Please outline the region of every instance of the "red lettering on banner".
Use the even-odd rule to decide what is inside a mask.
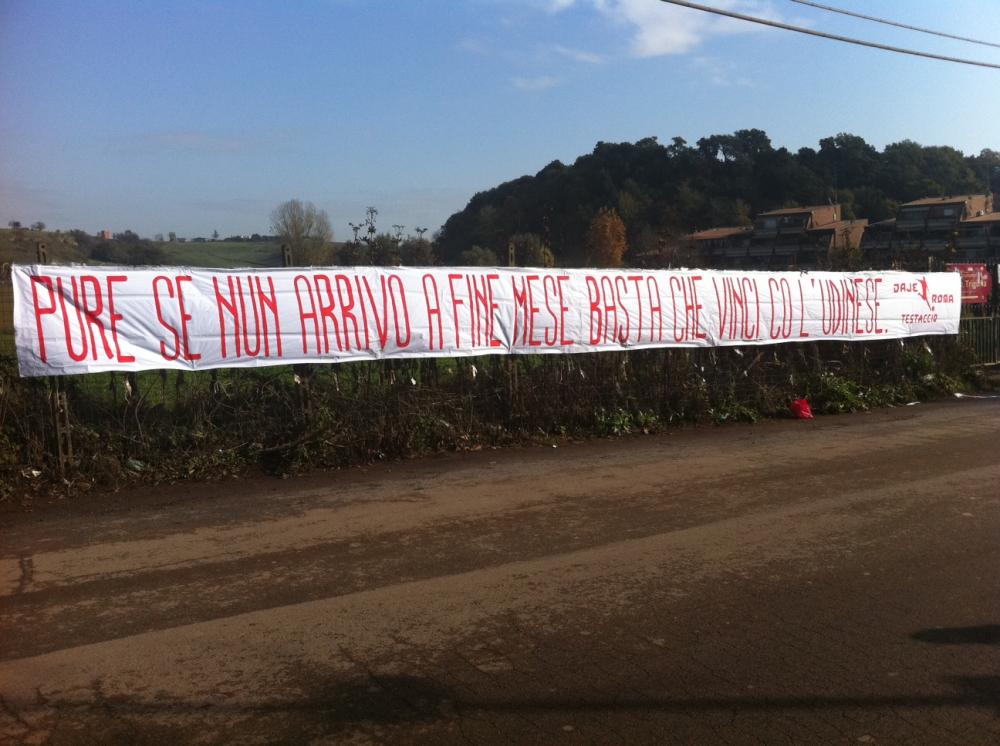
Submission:
[[[551,320],[551,339],[548,324],[544,334],[544,342],[547,346],[552,347],[557,345],[559,337],[559,316],[552,307],[550,299],[555,299],[558,295],[556,277],[550,274],[546,274],[542,279],[543,290],[545,307]]]
[[[885,332],[885,330],[878,327],[878,310],[880,303],[878,300],[878,285],[882,282],[882,278],[875,278],[872,297],[875,301],[871,304],[872,310],[872,317],[875,334],[881,334]]]
[[[181,323],[184,359],[190,361],[197,360],[203,356],[199,353],[191,353],[190,344],[188,322],[192,320],[192,316],[186,310],[182,283],[187,282],[192,282],[192,277],[185,275],[178,277],[176,281],[178,301]],[[280,336],[278,344],[280,353]]]
[[[804,326],[806,314],[806,306],[804,298],[804,293],[801,278],[798,281],[800,300],[800,310],[799,314],[800,318],[799,333],[799,338],[805,338],[810,336],[810,334],[804,331]]]
[[[455,273],[449,273],[448,276],[449,289],[451,296],[455,334],[455,345],[456,349],[461,349],[460,338],[460,331],[459,306],[465,305],[465,302],[460,299],[456,294],[454,282],[463,279],[463,275]]]
[[[586,281],[588,293],[590,325],[589,344],[596,345],[601,342],[603,323],[602,325],[601,302],[600,288],[597,281],[592,275],[586,275]]]
[[[334,312],[337,307],[337,302],[334,297],[334,287],[329,276],[322,274],[317,274],[314,279],[318,306],[317,311],[322,330],[323,354],[330,354],[329,329],[332,325],[334,341],[338,350],[343,351],[347,340],[346,329],[342,339],[340,322]],[[323,299],[321,284],[325,285],[326,300]]]
[[[749,287],[752,283],[754,300],[754,306],[756,310],[755,322],[752,329],[749,324],[749,314],[744,315],[743,334],[743,338],[747,340],[751,340],[755,339],[759,336],[761,307],[758,283],[756,277],[751,282],[750,278],[744,278],[743,282],[741,286],[744,292],[744,297],[749,299]]]
[[[56,285],[63,322],[65,343],[67,352],[72,360],[79,362],[86,358],[88,349],[86,335],[86,331],[78,298],[77,279],[74,275],[70,278],[72,290],[71,304],[76,313],[81,339],[81,349],[79,353],[74,350],[72,336],[70,329],[70,320],[66,305],[66,292],[63,286],[62,278],[57,279]]]
[[[344,344],[343,350],[350,351],[349,326],[353,326],[354,337],[357,349],[370,349],[367,324],[364,324],[365,332],[365,342],[362,346],[360,335],[360,329],[357,317],[353,310],[355,306],[355,301],[351,285],[347,276],[342,274],[336,274],[335,279],[342,323],[343,340]],[[346,301],[344,296],[346,290]]]
[[[532,332],[533,314],[530,279],[538,279],[538,275],[524,276],[521,280],[521,284],[518,288],[518,278],[515,274],[512,278],[513,306],[514,317],[512,345],[516,346],[528,344],[530,347],[529,338]],[[521,338],[518,342],[519,330]]]
[[[248,318],[242,280],[237,276],[236,284],[239,300],[239,304],[242,323],[241,324],[242,329],[243,349],[248,357],[258,357],[262,346],[260,330],[261,321],[257,298],[254,292],[252,279],[248,277],[250,304],[254,315],[253,334],[253,346],[248,335]]]
[[[760,303],[759,288],[756,280],[746,276],[733,278],[724,275],[719,283],[714,276],[712,282],[717,301],[718,315],[718,335],[719,339],[740,340],[756,340],[761,336]],[[773,324],[773,295],[771,308]]]
[[[365,308],[363,304],[364,297],[367,297],[369,303],[364,314],[366,319],[369,310],[374,318],[375,327],[378,338],[380,349],[384,350],[387,344],[389,329],[388,315],[389,295],[387,288],[388,280],[383,274],[380,278],[382,301],[382,312],[380,317],[370,284],[367,277],[356,277],[355,281],[358,291],[358,295],[362,300],[362,307]],[[362,281],[364,286],[364,294],[362,294]]]
[[[422,283],[427,311],[428,329],[428,350],[435,350],[434,337],[435,316],[438,333],[438,344],[437,349],[442,350],[444,345],[443,332],[443,322],[440,307],[440,300],[436,281],[433,275],[428,273],[423,276]]]
[[[615,277],[614,282],[618,308],[624,318],[624,327],[620,323],[616,332],[617,341],[623,344],[628,344],[631,332],[631,318],[626,304],[623,299],[623,295],[627,297],[628,291],[627,281],[626,277],[620,275]],[[641,299],[637,297],[637,304],[640,310],[639,312],[641,317]]]
[[[30,279],[32,293],[34,313],[39,344],[39,357],[42,362],[47,362],[42,317],[50,314],[54,314],[57,308],[51,277],[32,275]],[[44,285],[48,293],[51,307],[43,308],[39,305],[38,290],[38,285]]]
[[[398,275],[393,274],[389,276],[388,285],[392,304],[397,347],[401,349],[409,345],[412,335],[405,291],[402,280]],[[400,327],[400,306],[402,310],[403,325]],[[396,286],[394,290],[393,286],[394,279]],[[402,331],[405,330],[405,337]]]
[[[101,370],[141,360],[141,366],[240,366],[284,355],[282,326],[295,325],[287,294],[295,290],[302,346],[289,362],[327,355],[337,359],[358,359],[365,350],[380,350],[387,356],[479,352],[549,352],[579,344],[598,350],[618,346],[701,346],[710,336],[714,345],[822,339],[861,339],[877,335],[903,336],[923,330],[954,334],[958,317],[952,305],[935,318],[933,304],[958,303],[954,288],[941,278],[900,273],[885,280],[874,273],[697,273],[686,270],[657,272],[586,270],[558,274],[559,270],[365,269],[304,270],[302,274],[205,272],[177,276],[165,270],[61,269],[38,267],[39,274],[15,272],[19,296],[19,350],[26,375]],[[881,282],[890,282],[893,317],[888,329],[881,328]],[[412,326],[407,303],[417,301],[417,277],[421,278],[427,317],[418,312]],[[669,301],[672,313],[664,334],[664,304]],[[204,314],[214,300],[218,317],[217,338],[214,313]],[[768,293],[769,313],[765,312],[760,286]],[[706,278],[711,280],[714,296],[706,300]]]
[[[300,317],[302,350],[303,355],[307,355],[309,350],[308,339],[306,324],[307,320],[312,322],[318,354],[320,350],[320,338],[319,321],[317,316],[315,300],[311,283],[306,275],[296,275],[293,281]],[[303,305],[302,287],[308,297],[309,308],[308,312]]]
[[[616,337],[618,330],[617,301],[616,303],[614,284],[611,278],[606,275],[602,275],[600,279],[600,290],[603,297],[602,309],[604,314],[603,321],[604,333],[602,337],[603,342],[607,343],[610,339],[613,343],[617,341]]]
[[[161,326],[173,336],[173,354],[168,354],[166,341],[159,340],[160,354],[165,360],[172,361],[182,357],[188,361],[200,359],[201,353],[191,353],[190,349],[188,323],[192,318],[185,308],[182,282],[192,282],[191,276],[180,276],[176,278],[176,295],[173,282],[169,276],[159,275],[153,278],[152,289],[157,318]],[[160,287],[161,283],[165,285],[166,291],[166,297],[172,300],[176,297],[180,320],[180,331],[165,318]]]
[[[233,337],[236,357],[241,357],[241,340],[239,324],[239,315],[237,303],[237,294],[233,284],[233,276],[227,276],[227,281],[229,296],[227,301],[220,290],[218,278],[213,276],[213,284],[218,312],[220,328],[220,345],[222,358],[226,359],[228,355],[226,340],[226,327],[225,312],[228,312],[231,318],[233,327]]]
[[[541,341],[535,339],[534,334],[536,319],[539,309],[534,300],[534,289],[531,283],[539,281],[539,275],[533,274],[525,277],[525,284],[528,290],[528,309],[529,311],[526,328],[528,345],[534,347],[541,346]]]
[[[488,320],[484,318],[483,313],[488,305],[488,291],[485,278],[479,278],[467,275],[466,279],[471,308],[471,317],[470,334],[473,347],[478,347],[482,344],[481,339],[486,333],[484,327],[488,324]]]
[[[882,332],[877,325],[877,300],[872,300],[869,296],[870,289],[877,296],[877,285],[882,279],[876,278],[874,282],[860,278],[840,278],[836,280],[828,279],[820,283],[820,293],[823,310],[823,334],[828,335],[850,336],[855,334],[874,333],[878,334]],[[861,327],[861,312],[866,305],[870,310],[872,319],[866,319],[866,329]],[[865,299],[861,297],[861,290],[865,290]]]
[[[775,277],[768,277],[769,308],[770,312],[770,321],[768,330],[770,339],[777,339],[780,335],[780,323],[776,325],[777,317],[775,310],[775,296],[780,292],[780,288]]]
[[[696,283],[702,279],[700,275],[682,277],[675,275],[671,275],[669,280],[673,307],[673,337],[675,342],[682,343],[697,339],[702,339],[706,337],[705,333],[701,331],[700,316],[702,304],[698,303]],[[682,314],[678,314],[677,299],[677,293],[680,293]],[[683,315],[683,324],[678,328],[678,316]]]
[[[782,309],[783,315],[781,327],[781,334],[783,338],[787,339],[791,337],[794,324],[794,305],[791,288],[786,277],[780,279],[780,285],[782,297]]]
[[[167,355],[167,350],[166,343],[162,339],[159,343],[161,356],[166,360],[170,361],[178,359],[181,353],[181,349],[180,336],[178,330],[167,321],[164,317],[158,285],[161,281],[166,284],[166,291],[169,298],[174,299],[174,289],[169,277],[161,275],[157,275],[152,282],[152,287],[154,302],[159,323],[168,331],[172,334],[174,341],[174,351],[172,355]]]
[[[570,346],[574,344],[574,340],[565,337],[566,323],[566,314],[569,309],[565,304],[564,297],[563,284],[570,279],[568,275],[559,275],[557,279],[559,304],[560,308],[560,344],[563,346]]]
[[[135,361],[135,357],[131,355],[123,355],[120,348],[117,330],[117,322],[123,319],[122,315],[115,312],[114,299],[113,284],[126,282],[128,278],[123,275],[112,275],[107,277],[107,304],[109,312],[111,334],[115,349],[117,362],[122,363],[129,363]]]
[[[657,332],[657,341],[663,341],[663,316],[662,301],[657,281],[655,277],[651,276],[647,279],[647,289],[649,294],[650,308],[650,329],[652,334],[654,316],[658,319]]]
[[[103,307],[99,278],[85,274],[81,279],[81,303],[87,323],[90,347],[95,361],[98,357],[98,349],[94,331],[95,326],[100,336],[102,345],[106,358],[111,359],[113,354],[105,335],[105,329],[100,317]],[[88,282],[90,284],[95,302],[94,308],[88,307],[86,286]]]
[[[490,347],[498,347],[502,346],[502,342],[495,337],[496,313],[500,305],[495,301],[495,292],[494,283],[499,281],[499,275],[494,273],[486,275],[486,281],[488,289],[488,343]]]
[[[270,348],[270,332],[268,318],[268,312],[270,312],[274,325],[274,334],[276,342],[276,349],[277,357],[283,357],[279,315],[278,308],[277,295],[272,278],[269,274],[266,278],[270,289],[270,294],[265,293],[261,284],[260,275],[254,277],[257,295],[260,303],[264,342],[264,353],[266,357],[271,357]],[[190,281],[190,277],[178,277],[178,285],[182,317],[184,311],[183,298],[180,283],[185,280]],[[188,345],[186,323],[185,325],[185,349]]]
[[[769,300],[771,317],[768,331],[771,339],[786,339],[792,336],[794,324],[794,305],[791,288],[786,278],[768,277],[768,284]],[[776,296],[780,296],[780,316],[776,312],[775,303]]]
[[[642,342],[643,324],[643,307],[641,287],[643,275],[629,275],[626,280],[633,283],[637,301],[638,312],[637,327],[637,336],[636,343]],[[652,338],[651,329],[650,331],[650,341]]]

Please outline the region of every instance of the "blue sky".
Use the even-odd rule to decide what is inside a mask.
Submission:
[[[43,221],[53,228],[133,229],[144,235],[174,231],[183,236],[267,232],[271,209],[292,196],[312,201],[328,211],[338,238],[346,238],[369,204],[380,210],[380,226],[437,227],[477,191],[590,151],[597,141],[633,141],[647,136],[697,138],[754,126],[767,131],[775,145],[796,149],[842,131],[860,135],[878,147],[903,139],[954,146],[968,153],[1000,148],[1000,72],[885,53],[731,21],[649,0],[408,0],[51,2],[0,0],[0,220]],[[969,45],[832,15],[783,0],[701,0],[709,4],[906,47],[1000,63],[1000,49]],[[1000,42],[1000,16],[980,1],[826,0],[827,4]]]

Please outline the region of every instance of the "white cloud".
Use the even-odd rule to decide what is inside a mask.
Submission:
[[[540,91],[550,89],[556,86],[560,83],[559,79],[552,76],[545,75],[534,77],[515,77],[511,78],[511,82],[517,89],[528,91]]]
[[[606,61],[606,57],[600,54],[558,45],[553,47],[554,51],[575,61],[590,64],[599,64]]]
[[[716,36],[762,32],[764,27],[735,19],[722,17],[705,12],[673,5],[655,0],[592,0],[597,9],[609,19],[631,28],[630,52],[636,57],[649,57],[690,52],[708,38]],[[768,0],[714,0],[713,5],[718,8],[779,21],[780,16]]]

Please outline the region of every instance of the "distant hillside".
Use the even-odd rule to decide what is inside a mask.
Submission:
[[[64,263],[85,261],[85,256],[79,248],[75,239],[67,233],[21,229],[0,229],[0,264],[13,263],[30,264],[37,262],[37,242],[45,242],[50,261]]]
[[[992,191],[1000,192],[1000,153],[990,150],[968,157],[950,146],[923,146],[908,140],[890,145],[880,152],[859,137],[843,133],[820,141],[818,149],[803,148],[796,152],[774,147],[765,132],[755,129],[701,138],[693,147],[677,137],[667,146],[650,137],[634,143],[598,143],[592,152],[567,165],[555,160],[533,176],[524,176],[475,195],[464,209],[450,217],[441,230],[437,248],[443,263],[458,263],[473,246],[505,258],[507,241],[516,234],[533,233],[552,249],[558,265],[570,266],[582,263],[588,226],[601,208],[613,208],[625,223],[631,259],[687,232],[717,226],[746,225],[756,213],[775,208],[841,202],[844,217],[878,220],[892,216],[898,203],[929,196],[986,192],[990,178]]]

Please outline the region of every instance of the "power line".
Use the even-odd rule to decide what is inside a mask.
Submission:
[[[998,48],[1000,48],[1000,44],[956,35],[902,23],[829,6],[807,0],[790,0],[793,2],[822,10],[896,27],[918,32],[975,44]]]
[[[954,57],[897,47],[859,39],[809,29],[780,22],[716,8],[682,0],[659,0],[662,2],[758,24],[841,42],[903,54],[937,60],[995,69],[1000,69],[1000,64],[991,63]]]

